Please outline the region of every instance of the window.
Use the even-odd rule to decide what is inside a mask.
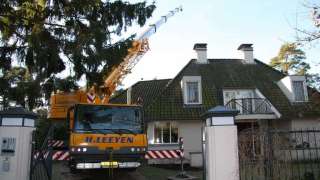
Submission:
[[[240,90],[224,90],[223,92],[224,100],[224,104],[233,109],[239,110],[241,114],[250,114],[253,112],[254,104],[254,94],[253,90],[242,90],[238,89]]]
[[[198,82],[186,82],[187,90],[187,103],[199,103],[199,95]]]
[[[141,109],[133,107],[121,106],[116,106],[92,105],[80,105],[82,104],[76,106],[76,110],[77,114],[74,121],[74,130],[79,133],[91,132],[106,133],[122,133],[122,131],[128,133],[129,131],[133,133],[140,133],[143,131],[142,124],[141,113]]]
[[[225,105],[231,101],[233,100],[236,99],[236,91],[224,91],[224,103]],[[236,109],[236,103],[232,103],[232,102],[230,103],[230,107],[233,109]]]
[[[159,122],[155,124],[154,131],[154,143],[157,144],[165,144],[178,143],[178,128],[176,123],[172,122]]]
[[[2,125],[7,126],[22,126],[23,118],[14,118],[4,117],[6,118],[2,118]]]
[[[293,81],[292,83],[293,89],[295,100],[296,101],[305,101],[304,89],[303,82],[304,81]]]
[[[288,99],[291,102],[307,102],[308,100],[308,96],[306,82],[306,78],[305,76],[295,75],[291,75],[283,78],[278,82],[277,83],[280,88],[284,94]]]
[[[201,84],[201,77],[199,76],[184,76],[182,80],[182,86],[183,92],[184,104],[200,104],[202,103]]]

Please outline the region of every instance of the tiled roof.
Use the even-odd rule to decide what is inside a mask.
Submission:
[[[142,105],[144,106],[148,106],[160,93],[166,86],[169,82],[172,79],[162,79],[160,80],[140,81],[135,84],[132,86],[132,90],[131,92],[132,96],[131,100],[133,104],[137,103],[139,97],[143,100]],[[127,102],[127,90],[125,90],[120,93],[114,97],[111,98],[110,103],[113,103],[122,104]]]
[[[0,111],[0,117],[22,117],[37,118],[38,115],[35,113],[34,112],[28,111],[25,109],[21,107],[8,107],[10,108]]]
[[[302,113],[312,115],[316,113],[310,103],[291,104],[276,83],[285,76],[284,75],[270,67],[255,59],[256,64],[246,64],[239,59],[209,59],[209,64],[198,64],[195,60],[191,60],[179,73],[173,80],[165,80],[143,81],[137,83],[132,88],[133,100],[142,95],[144,101],[145,119],[150,120],[199,120],[201,115],[210,108],[219,105],[223,105],[223,95],[222,90],[229,88],[235,89],[256,88],[269,100],[282,115],[283,119],[289,118],[293,116],[300,117]],[[184,105],[182,93],[181,82],[183,76],[201,76],[202,80],[202,105],[194,106],[190,106]],[[121,97],[117,97],[111,102],[120,102],[118,99],[123,103],[126,98],[126,93],[122,93]]]

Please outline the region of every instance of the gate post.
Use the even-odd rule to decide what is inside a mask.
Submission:
[[[32,139],[32,132],[34,131],[35,119],[38,117],[35,113],[27,111],[20,107],[12,107],[0,112],[0,179],[7,180],[29,180],[29,175],[31,159]]]
[[[238,114],[238,110],[230,110],[223,106],[217,106],[209,110],[201,116],[205,119],[205,130],[204,128],[205,136],[204,160],[205,162],[205,174],[206,180],[239,180],[239,168],[238,145],[237,128],[234,123],[234,117]]]

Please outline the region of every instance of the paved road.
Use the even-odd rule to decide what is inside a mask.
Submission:
[[[65,163],[54,163],[53,166],[53,180],[112,180],[110,179],[119,180],[146,180],[140,173],[136,171],[132,172],[122,171],[114,171],[113,176],[113,178],[109,177],[109,173],[108,170],[100,171],[83,172],[75,174],[70,174],[69,169]]]

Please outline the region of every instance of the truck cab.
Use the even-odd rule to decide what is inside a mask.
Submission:
[[[127,105],[83,104],[77,104],[68,110],[67,121],[69,124],[69,139],[70,165],[71,169],[89,169],[112,168],[127,168],[134,169],[140,166],[147,150],[147,139],[143,120],[142,107],[135,105]]]

